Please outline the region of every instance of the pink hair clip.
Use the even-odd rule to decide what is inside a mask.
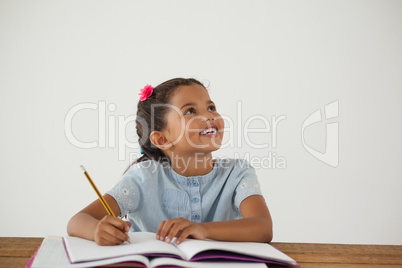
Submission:
[[[140,101],[144,101],[145,100],[150,96],[152,95],[153,91],[154,88],[150,85],[147,84],[142,90],[141,88],[141,93],[139,93],[140,97]]]

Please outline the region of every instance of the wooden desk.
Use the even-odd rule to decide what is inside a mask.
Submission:
[[[329,244],[295,243],[270,243],[297,261],[303,268],[307,267],[318,268],[350,268],[354,267],[371,268],[378,268],[402,267],[402,246],[378,245],[351,245]],[[41,238],[16,238],[0,237],[0,268],[26,267],[24,266],[40,245],[43,239]]]

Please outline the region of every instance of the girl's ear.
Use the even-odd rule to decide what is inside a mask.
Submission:
[[[158,148],[162,150],[166,150],[172,147],[172,143],[166,138],[162,132],[158,131],[153,131],[150,135],[150,139],[151,143],[158,147]]]

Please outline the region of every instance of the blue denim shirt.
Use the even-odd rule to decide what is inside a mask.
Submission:
[[[241,218],[239,207],[244,199],[252,195],[262,195],[256,174],[254,169],[245,159],[216,158],[212,171],[205,175],[185,177],[175,172],[167,162],[159,162],[152,160],[143,161],[132,166],[112,189],[107,192],[117,201],[121,211],[121,216],[126,215],[132,226],[130,231],[143,231],[156,232],[162,221],[172,218],[182,217],[197,223],[203,222],[222,221],[232,220]]]

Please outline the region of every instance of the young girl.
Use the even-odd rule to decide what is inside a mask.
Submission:
[[[154,88],[148,85],[141,90],[140,97],[137,108],[136,128],[143,155],[127,169],[121,180],[103,196],[116,215],[127,216],[128,222],[116,217],[109,216],[100,201],[96,200],[71,218],[67,227],[68,234],[92,240],[101,245],[117,245],[129,240],[128,231],[147,231],[156,233],[156,238],[170,243],[175,236],[177,245],[188,237],[199,239],[208,239],[232,241],[270,242],[273,236],[271,216],[261,193],[258,181],[253,167],[243,160],[217,158],[213,159],[211,152],[220,148],[223,136],[224,122],[203,84],[194,79],[176,78],[165,82]]]

